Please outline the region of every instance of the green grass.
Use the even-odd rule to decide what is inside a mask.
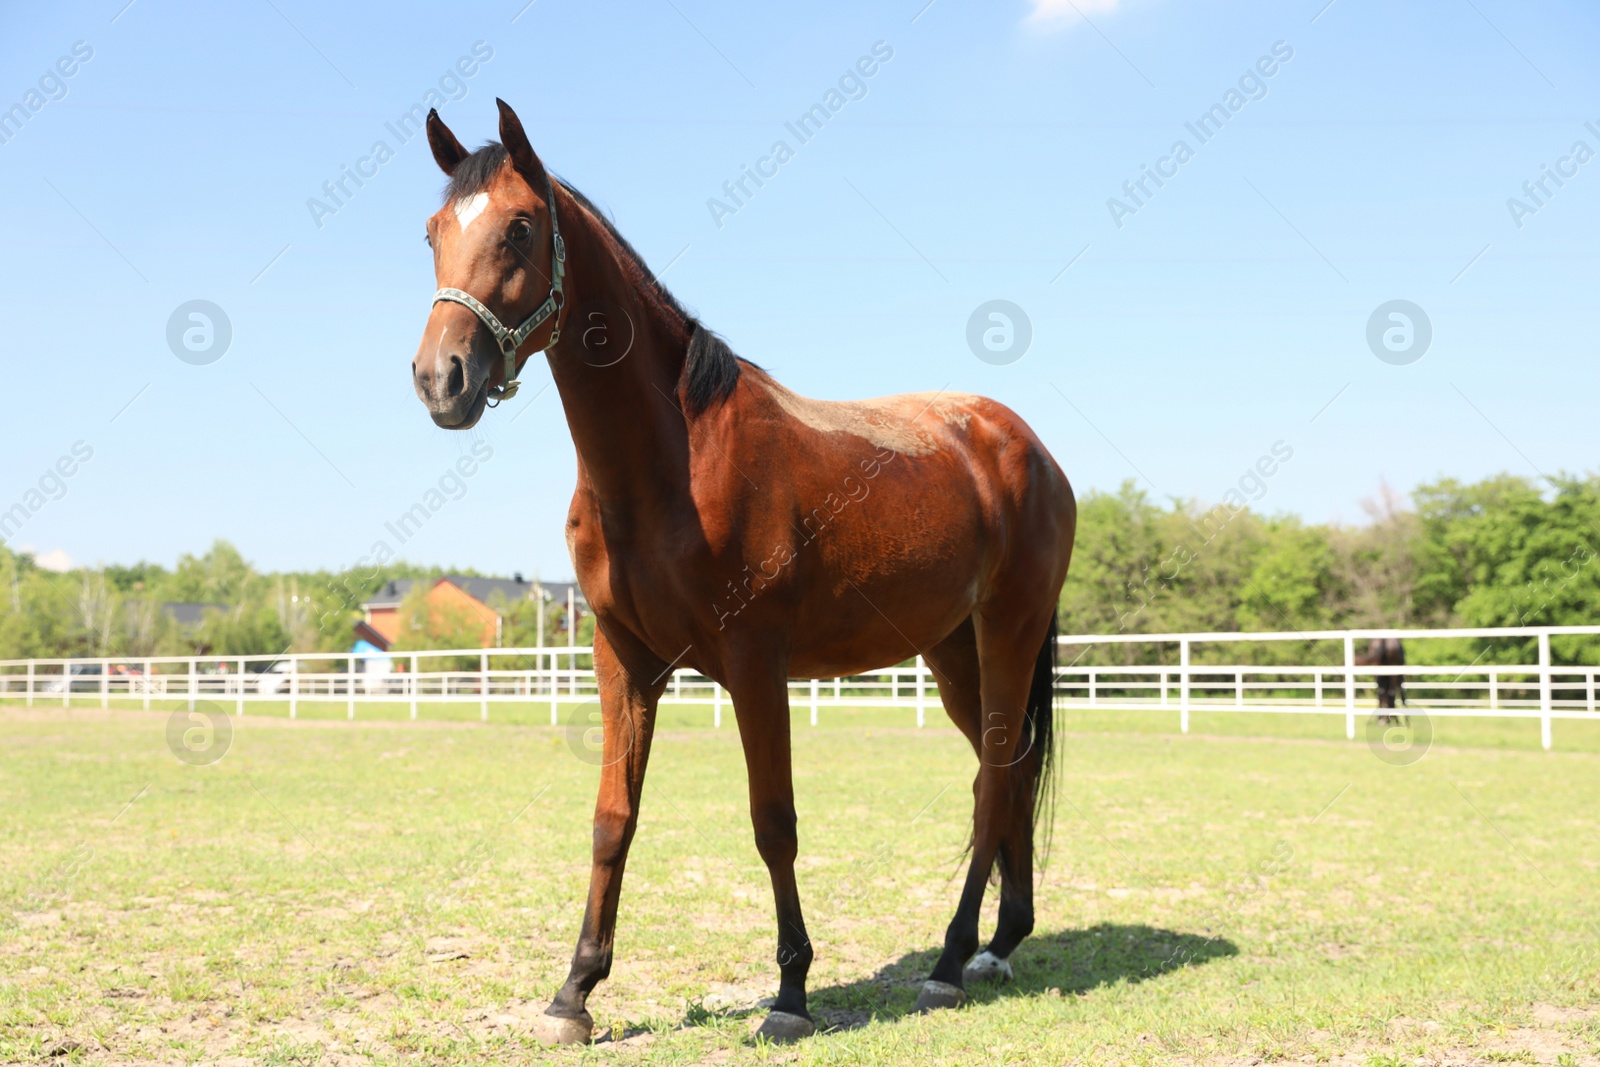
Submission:
[[[1195,710],[1190,727],[1195,734],[1262,738],[1343,740],[1345,727],[1344,713],[1294,714]],[[1442,746],[1536,750],[1540,748],[1539,720],[1442,716],[1432,720],[1434,743]],[[1171,734],[1178,733],[1177,709],[1105,710],[1076,706],[1060,711],[1066,731]],[[819,711],[819,729],[912,727],[916,714],[911,707],[822,707]],[[1600,753],[1600,714],[1592,720],[1556,720],[1552,726],[1555,750]],[[491,703],[489,714],[492,725],[540,726],[551,722],[547,697],[532,701]],[[481,705],[471,697],[450,702],[419,700],[418,721],[479,723]],[[659,718],[661,728],[710,728],[714,717],[710,702],[662,705]],[[361,723],[410,721],[410,704],[404,699],[357,704],[355,718]],[[295,715],[304,720],[348,720],[348,704],[343,700],[299,700]],[[246,704],[245,719],[289,719],[290,707],[286,700],[261,702],[253,698]],[[567,724],[580,709],[595,706],[593,697],[561,697],[560,720]],[[93,694],[75,694],[68,708],[99,709],[102,703]],[[202,696],[200,701],[232,715],[237,703],[228,697]],[[792,715],[796,729],[809,728],[809,709],[797,697]],[[188,708],[186,699],[152,699],[152,708],[167,712]],[[53,712],[64,708],[59,695],[36,697],[36,710]],[[927,717],[930,724],[949,727],[932,692]],[[141,698],[112,698],[113,709],[140,709]],[[1372,707],[1359,709],[1358,738],[1363,736]],[[731,703],[723,704],[724,728],[732,730],[734,719]],[[0,700],[0,708],[22,708],[25,702],[14,696]]]
[[[707,729],[708,709],[665,711],[623,896],[615,969],[590,1001],[598,1024],[617,1037],[586,1050],[540,1050],[526,1032],[563,977],[582,909],[596,768],[574,757],[566,730],[547,727],[548,705],[502,709],[483,727],[475,705],[423,706],[417,723],[403,703],[344,723],[342,706],[302,705],[299,723],[252,706],[221,763],[187,767],[167,750],[164,713],[0,709],[0,1063],[56,1056],[55,1062],[438,1063],[1149,1063],[1340,1058],[1352,1064],[1412,1064],[1419,1058],[1593,1064],[1600,1039],[1595,891],[1600,881],[1600,734],[1593,723],[1556,723],[1557,752],[1539,752],[1537,722],[1439,720],[1434,750],[1408,768],[1383,764],[1335,718],[1196,713],[1193,736],[1177,736],[1175,715],[1068,712],[1052,861],[1039,887],[1037,932],[1015,955],[1016,983],[976,993],[969,1008],[924,1019],[907,1015],[954,907],[970,814],[971,751],[936,710],[919,732],[907,712],[823,711],[821,730],[796,713],[795,748],[802,835],[799,877],[817,956],[811,980],[813,1014],[836,1030],[786,1051],[755,1045],[749,1033],[776,981],[771,891],[750,839],[737,731]]]

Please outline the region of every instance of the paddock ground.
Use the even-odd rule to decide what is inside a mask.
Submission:
[[[1600,1064],[1600,724],[1557,722],[1555,752],[1539,751],[1537,722],[1437,721],[1433,749],[1412,766],[1387,765],[1333,717],[1197,714],[1186,738],[1170,714],[1063,713],[1062,780],[1050,863],[1039,884],[1037,933],[1015,955],[1017,979],[951,1014],[907,1016],[954,906],[970,813],[971,750],[937,712],[920,732],[901,711],[825,711],[816,730],[798,713],[794,733],[802,840],[799,878],[816,950],[811,1007],[829,1033],[787,1050],[757,1045],[749,1035],[776,983],[771,889],[750,839],[737,731],[709,729],[709,709],[664,712],[623,897],[615,970],[590,1003],[605,1040],[586,1050],[541,1050],[526,1031],[564,975],[582,908],[596,768],[575,755],[569,730],[536,725],[549,708],[500,709],[482,726],[475,705],[423,706],[415,723],[404,705],[343,721],[343,707],[251,708],[220,763],[188,767],[168,750],[166,711],[0,707],[0,1062],[295,1064],[641,1063],[1073,1063]]]

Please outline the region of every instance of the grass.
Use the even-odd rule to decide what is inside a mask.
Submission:
[[[1192,713],[1192,732],[1230,736],[1342,740],[1346,723],[1342,709],[1318,714],[1288,714],[1198,709]],[[1463,747],[1536,750],[1540,747],[1538,719],[1441,716],[1431,721],[1435,744]],[[1169,734],[1177,730],[1178,714],[1176,708],[1108,711],[1078,705],[1064,710],[1065,729],[1082,732]],[[905,727],[914,724],[915,712],[907,707],[822,707],[818,714],[822,728]],[[1556,750],[1600,753],[1600,717],[1589,720],[1556,719],[1552,727]],[[538,726],[550,723],[548,697],[526,702],[495,702],[489,707],[492,724]],[[471,696],[447,702],[420,700],[417,719],[432,722],[479,723],[481,705]],[[709,728],[714,718],[711,703],[663,704],[658,720],[661,728]],[[357,722],[410,722],[410,704],[404,699],[357,704]],[[299,719],[348,721],[346,701],[301,699],[295,712]],[[245,719],[287,719],[291,715],[289,702],[251,699],[245,706]],[[101,708],[98,695],[76,693],[66,706],[58,695],[36,698],[37,710]],[[561,697],[558,716],[569,725],[580,712],[596,707],[593,697]],[[809,727],[809,712],[802,698],[794,699],[793,720],[796,730]],[[186,699],[151,699],[152,708],[167,712],[188,708]],[[949,728],[934,694],[929,694],[928,722]],[[218,711],[233,713],[237,703],[225,695],[200,701]],[[142,699],[112,697],[112,708],[139,709]],[[1362,707],[1357,729],[1363,737],[1372,708]],[[735,720],[731,704],[723,705],[724,727],[731,729]],[[0,700],[0,708],[26,706],[14,695]]]
[[[665,711],[623,895],[616,965],[590,1006],[612,1038],[588,1049],[541,1050],[526,1031],[564,976],[585,894],[596,767],[575,757],[568,730],[539,726],[549,707],[494,709],[491,725],[476,723],[477,705],[423,706],[417,723],[302,704],[300,722],[252,706],[220,763],[189,767],[171,755],[163,712],[0,708],[0,1062],[471,1063],[1164,1063],[1303,1059],[1377,1065],[1467,1061],[1595,1064],[1600,1037],[1595,892],[1600,871],[1600,723],[1556,723],[1557,752],[1539,752],[1537,722],[1439,720],[1433,750],[1413,766],[1393,767],[1344,737],[1342,718],[1196,713],[1192,736],[1177,736],[1173,716],[1073,712],[1064,717],[1063,779],[1050,866],[1039,886],[1037,932],[1015,955],[1016,982],[976,993],[969,1008],[924,1019],[907,1015],[954,907],[970,813],[971,752],[938,712],[917,732],[905,712],[823,711],[821,730],[795,715],[796,776],[801,812],[800,882],[817,954],[811,981],[813,1013],[834,1031],[782,1051],[755,1044],[749,1034],[776,982],[771,888],[751,842],[737,731],[708,729],[709,711]]]

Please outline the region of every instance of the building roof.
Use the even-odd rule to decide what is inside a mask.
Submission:
[[[571,582],[529,582],[518,576],[512,579],[481,578],[456,575],[447,575],[429,582],[448,581],[482,603],[491,604],[497,594],[510,604],[532,599],[537,588],[542,588],[546,600],[564,604],[571,588],[580,603],[585,603],[581,591]],[[361,606],[367,610],[398,607],[415,584],[415,579],[394,579],[385,584]]]
[[[380,651],[387,652],[390,646],[390,640],[364,620],[358,620],[354,627],[354,635],[357,639],[357,645],[354,651],[361,651],[360,647],[363,643],[371,645]]]
[[[539,582],[546,601],[565,605],[569,589],[575,598],[577,604],[587,607],[587,601],[581,589],[574,582]]]

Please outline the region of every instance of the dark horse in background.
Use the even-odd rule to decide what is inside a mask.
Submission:
[[[1398,702],[1405,702],[1403,678],[1400,674],[1382,674],[1375,677],[1379,712],[1377,719],[1380,724],[1390,725],[1399,722],[1399,716],[1381,713],[1395,710]],[[1398,638],[1374,638],[1365,652],[1355,656],[1355,664],[1363,666],[1403,666],[1406,662],[1402,641]]]
[[[579,470],[565,530],[578,581],[595,613],[594,665],[602,708],[603,752],[587,904],[568,978],[547,1010],[540,1036],[558,1042],[587,1042],[594,1027],[585,1000],[610,969],[621,881],[636,823],[659,699],[674,668],[690,667],[726,687],[733,701],[745,758],[755,845],[769,872],[776,905],[779,993],[760,1033],[784,1041],[813,1033],[804,984],[813,955],[796,882],[797,820],[792,775],[788,679],[846,676],[924,656],[936,676],[943,705],[978,755],[971,862],[943,950],[916,1002],[919,1010],[959,1006],[967,979],[1008,977],[1008,957],[1033,927],[1034,824],[1050,807],[1055,610],[1073,547],[1077,506],[1067,479],[1031,430],[1008,408],[982,397],[939,393],[826,403],[797,395],[733,353],[665,290],[625,240],[585,197],[547,173],[512,109],[500,102],[500,140],[469,153],[434,113],[426,125],[434,158],[450,179],[443,206],[426,223],[439,289],[412,367],[415,390],[441,428],[470,429],[493,399],[511,396],[524,359],[544,350],[576,448]],[[979,915],[987,879],[998,866],[1001,898],[995,935],[980,954]]]

